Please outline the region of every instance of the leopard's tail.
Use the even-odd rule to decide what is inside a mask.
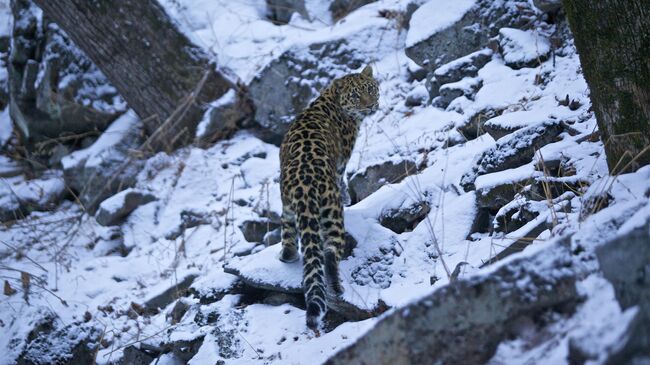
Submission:
[[[319,230],[319,203],[318,194],[316,189],[309,189],[305,192],[306,202],[306,206],[301,207],[297,207],[296,212],[299,231],[303,254],[303,288],[305,296],[306,306],[306,323],[309,328],[314,330],[318,329],[319,324],[327,309],[325,293],[324,264],[323,252],[321,248],[321,240]]]

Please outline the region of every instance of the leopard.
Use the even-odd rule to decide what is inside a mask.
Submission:
[[[332,81],[292,122],[280,145],[280,185],[282,205],[281,222],[281,247],[279,259],[287,264],[300,259],[297,243],[299,243],[303,261],[302,287],[306,306],[306,326],[317,332],[328,308],[327,297],[340,297],[343,293],[339,272],[339,266],[343,253],[345,242],[343,207],[347,193],[344,181],[344,173],[358,135],[361,123],[364,119],[377,111],[379,107],[379,83],[373,75],[373,68],[368,64],[361,72],[348,74]]]

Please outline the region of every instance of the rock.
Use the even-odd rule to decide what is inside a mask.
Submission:
[[[564,130],[562,123],[555,121],[549,121],[520,130],[505,137],[499,140],[494,148],[489,149],[482,154],[473,170],[465,174],[461,179],[461,185],[466,191],[475,190],[474,182],[477,176],[500,171],[516,168],[530,162],[534,156],[536,150],[543,146],[553,142]]]
[[[353,11],[365,5],[375,2],[377,0],[333,0],[330,4],[329,9],[332,15],[333,20],[337,21],[344,17]]]
[[[190,307],[190,305],[180,298],[176,303],[172,309],[168,314],[168,319],[171,323],[172,324],[176,324],[180,322],[185,314],[188,310]]]
[[[438,2],[427,2],[413,13],[406,41],[406,55],[421,66],[433,70],[443,64],[481,49],[487,44],[489,39],[497,35],[500,28],[505,27],[524,27],[531,23],[535,13],[529,3],[524,0],[509,1],[505,3],[488,0],[463,0],[458,2],[452,7],[441,7]]]
[[[472,140],[476,138],[485,133],[484,125],[485,121],[495,117],[502,114],[503,110],[501,109],[496,109],[488,108],[478,112],[471,116],[467,122],[457,127],[459,132],[468,140]]]
[[[160,352],[154,350],[142,348],[142,346],[136,347],[132,345],[127,347],[123,349],[123,355],[119,362],[120,365],[150,364],[160,355]]]
[[[643,306],[650,310],[650,248],[648,244],[650,237],[650,221],[646,221],[645,224],[615,238],[600,246],[596,251],[600,267],[606,279],[611,282],[615,290],[616,298],[624,310],[636,305]]]
[[[380,224],[396,233],[400,234],[408,231],[412,231],[418,223],[424,219],[430,211],[430,205],[426,202],[421,202],[402,209],[395,209],[382,213],[380,219]]]
[[[445,109],[454,99],[464,96],[471,100],[473,100],[476,93],[482,86],[482,80],[479,78],[466,78],[460,81],[443,85],[439,89],[439,96],[434,99],[432,103],[434,106]]]
[[[102,334],[102,330],[96,327],[86,324],[78,324],[74,323],[47,333],[41,333],[28,344],[19,357],[17,361],[17,365],[41,365],[58,364],[65,365],[88,364],[94,363],[94,356]]]
[[[176,359],[180,360],[181,363],[186,363],[196,355],[200,348],[206,335],[202,335],[190,340],[181,340],[175,341],[167,345],[167,347],[171,347],[172,352]]]
[[[561,9],[562,7],[562,1],[560,0],[533,0],[533,4],[541,11],[546,13],[550,13],[555,12]]]
[[[515,112],[504,113],[489,119],[483,125],[483,129],[496,140],[497,140],[522,128],[549,121],[553,121],[548,117],[539,115],[539,113],[535,111],[513,111]]]
[[[304,0],[266,0],[267,10],[266,17],[275,24],[288,24],[293,14],[298,12],[303,18],[308,19],[309,17],[306,9]]]
[[[522,228],[524,225],[533,220],[540,214],[539,202],[521,201],[515,200],[503,206],[496,215],[495,218],[496,224],[494,228],[495,231],[507,234]]]
[[[154,311],[160,308],[164,308],[179,298],[185,296],[189,293],[189,289],[195,279],[196,279],[197,275],[192,274],[188,275],[175,285],[170,287],[161,293],[147,300],[144,304],[145,309],[149,311]]]
[[[280,227],[279,224],[268,219],[262,219],[260,220],[247,220],[242,223],[239,227],[243,234],[247,242],[262,242],[266,234]]]
[[[472,53],[468,55],[452,61],[437,68],[429,75],[425,84],[429,92],[430,100],[440,95],[440,86],[446,84],[454,83],[468,77],[471,78],[478,76],[478,70],[484,66],[492,58],[492,51],[489,49],[484,49]],[[453,98],[448,101],[453,100]]]
[[[143,145],[142,130],[142,125],[133,112],[129,111],[112,123],[96,142],[86,149],[76,151],[62,159],[62,163],[66,185],[73,190],[81,203],[89,214],[94,214],[100,202],[122,190],[134,185],[137,175],[145,163],[132,156],[133,151],[138,149]]]
[[[119,227],[115,226],[105,230],[98,230],[96,239],[92,248],[93,252],[96,256],[101,256],[118,255],[124,257],[128,255],[130,249],[125,246],[123,234]]]
[[[45,171],[41,177],[27,180],[20,176],[4,179],[2,184],[0,184],[0,222],[5,222],[24,218],[33,211],[45,211],[54,209],[61,201],[67,193],[62,174],[58,171]]]
[[[237,90],[231,89],[222,96],[222,97],[210,104],[197,128],[195,143],[202,147],[206,147],[215,142],[232,135],[237,129],[252,127],[253,104],[246,94],[248,89],[243,85],[238,85]]]
[[[422,105],[426,103],[429,99],[429,95],[425,86],[420,85],[412,90],[407,94],[405,102],[405,106],[409,107],[413,107]]]
[[[157,199],[154,195],[147,191],[132,188],[128,188],[105,200],[100,204],[95,216],[97,223],[103,226],[109,226],[118,225],[134,210],[140,206],[156,200]]]
[[[270,246],[277,243],[281,242],[281,228],[277,228],[273,230],[266,233],[263,238],[262,241],[266,246]]]
[[[442,65],[434,70],[433,75],[440,84],[442,85],[459,81],[467,77],[476,77],[480,69],[491,60],[493,54],[492,50],[486,48],[469,54]]]
[[[409,160],[404,160],[398,163],[390,161],[381,164],[368,167],[365,171],[355,173],[352,177],[348,179],[348,188],[352,204],[356,203],[365,198],[377,190],[383,185],[397,183],[404,179],[404,178],[417,172],[415,163]]]
[[[86,136],[95,136],[109,125],[126,107],[116,90],[86,56],[70,41],[65,33],[55,24],[40,15],[40,10],[28,0],[12,1],[12,10],[15,18],[13,32],[14,45],[11,49],[8,66],[9,80],[10,114],[25,145],[37,163],[52,164],[58,163],[58,159],[50,160],[54,149],[59,144],[73,146]],[[52,144],[52,140],[64,136],[67,142],[58,141]],[[79,137],[69,138],[75,135]]]
[[[500,49],[505,63],[510,67],[517,69],[525,67],[533,67],[538,65],[547,59],[551,49],[550,41],[545,37],[536,32],[530,31],[526,31],[510,28],[503,28],[498,31],[501,37],[499,43]]]
[[[497,210],[512,201],[517,193],[518,193],[531,181],[533,176],[520,178],[514,181],[508,181],[507,177],[503,177],[503,182],[479,187],[477,179],[476,194],[476,200],[478,208],[486,208],[490,210]]]
[[[254,120],[260,125],[261,129],[256,131],[261,139],[279,145],[293,117],[306,107],[310,101],[318,95],[318,91],[324,88],[336,77],[347,73],[364,65],[365,61],[343,38],[335,41],[311,44],[306,48],[295,48],[287,51],[264,68],[249,84],[249,95],[255,105],[255,113]]]
[[[644,363],[650,356],[650,247],[648,243],[650,239],[650,221],[646,221],[643,225],[624,233],[597,248],[596,252],[599,264],[605,278],[613,285],[616,298],[623,309],[630,308],[636,306],[638,311],[627,328],[622,340],[608,356],[606,364],[621,364]]]
[[[556,243],[554,247],[538,252],[532,256],[513,260],[495,269],[492,273],[458,280],[381,318],[370,330],[349,346],[340,350],[327,361],[326,365],[351,364],[389,364],[393,365],[434,363],[447,364],[474,364],[485,363],[492,357],[501,341],[508,338],[515,319],[523,317],[533,318],[537,314],[560,305],[574,304],[580,299],[575,286],[576,278],[568,250],[563,244]],[[453,339],[452,343],[439,339]]]

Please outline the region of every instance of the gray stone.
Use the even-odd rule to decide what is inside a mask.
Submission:
[[[196,279],[197,275],[192,274],[188,275],[176,284],[167,289],[161,293],[151,298],[145,302],[144,306],[146,310],[150,311],[154,311],[159,308],[164,308],[179,298],[185,296],[189,293],[189,289],[194,280]]]
[[[22,219],[34,211],[46,211],[51,210],[58,206],[67,193],[65,186],[63,177],[59,171],[46,171],[40,177],[28,180],[13,180],[4,181],[2,186],[0,186],[0,222]]]
[[[266,246],[268,246],[281,242],[281,228],[277,228],[273,230],[266,233],[263,238],[262,241]]]
[[[195,143],[201,147],[206,147],[217,141],[230,136],[236,131],[243,128],[247,128],[252,126],[253,107],[252,102],[246,94],[247,90],[244,85],[238,85],[237,89],[231,89],[219,99],[210,105],[203,120],[197,129],[197,136]]]
[[[409,160],[405,160],[396,164],[390,161],[379,165],[370,166],[364,172],[356,173],[348,180],[348,189],[352,204],[356,203],[365,198],[386,184],[398,183],[406,177],[417,172],[415,163]]]
[[[475,189],[474,182],[477,176],[510,169],[522,166],[531,161],[534,156],[536,150],[546,145],[555,141],[565,129],[559,121],[549,121],[522,129],[503,138],[498,141],[496,146],[484,152],[479,159],[476,166],[472,170],[461,177],[461,185],[467,192]]]
[[[561,9],[562,7],[562,1],[560,0],[533,0],[533,4],[540,10],[543,12],[547,13],[551,12],[555,12]]]
[[[407,47],[405,51],[407,56],[421,66],[433,70],[443,64],[481,49],[487,44],[489,39],[497,35],[500,28],[508,26],[518,28],[528,25],[534,16],[534,11],[526,0],[515,0],[504,3],[487,0],[480,0],[470,10],[457,21],[447,27],[436,32],[427,38]],[[417,16],[417,11],[413,16]]]
[[[478,208],[487,208],[491,210],[497,210],[512,201],[517,193],[518,193],[532,180],[532,176],[515,181],[509,181],[485,187],[477,188],[476,191],[476,200]]]
[[[365,63],[365,59],[358,54],[358,50],[349,46],[346,40],[340,39],[324,43],[316,43],[306,47],[290,49],[266,66],[251,82],[249,86],[249,95],[255,106],[254,120],[261,128],[255,129],[258,136],[268,142],[279,145],[294,116],[304,109],[333,79],[347,73],[351,70],[360,68]]]
[[[32,154],[30,157],[38,163],[58,163],[50,160],[53,148],[60,144],[74,144],[89,135],[96,135],[107,127],[125,108],[125,104],[104,76],[82,52],[72,44],[65,33],[53,23],[48,22],[46,16],[41,19],[36,16],[37,8],[28,0],[12,1],[12,10],[14,15],[13,44],[8,65],[9,81],[10,114],[25,145]],[[70,136],[79,135],[75,139]]]
[[[469,118],[467,122],[457,127],[459,132],[468,140],[472,140],[485,133],[484,123],[488,120],[502,114],[503,110],[501,109],[497,109],[487,108],[476,113]]]
[[[304,0],[266,0],[267,10],[266,18],[276,24],[288,24],[293,14],[298,12],[303,18],[308,19],[309,17],[306,9]]]
[[[268,219],[262,219],[258,220],[247,220],[242,223],[239,227],[243,234],[246,241],[249,242],[263,242],[265,235],[270,232],[278,228],[279,228],[279,224]]]
[[[524,317],[533,318],[537,314],[560,305],[574,304],[580,299],[575,287],[576,275],[571,268],[570,254],[564,244],[556,243],[553,247],[524,258],[519,258],[497,268],[490,274],[461,279],[438,290],[381,318],[370,330],[349,346],[339,351],[327,361],[326,365],[351,364],[381,365],[432,364],[484,364],[492,357],[501,341],[507,339],[516,319]]]
[[[396,209],[387,211],[382,214],[379,220],[381,225],[399,234],[404,232],[411,231],[415,228],[415,226],[425,218],[430,211],[430,205],[426,202],[421,202],[402,209]]]
[[[153,351],[147,348],[143,348],[142,346],[138,347],[132,345],[127,347],[123,351],[123,355],[119,362],[120,365],[132,365],[149,364],[153,362],[160,353],[159,351]]]
[[[57,364],[66,365],[89,364],[94,363],[94,355],[99,345],[99,341],[102,334],[102,330],[91,325],[85,324],[76,324],[74,323],[50,332],[41,333],[32,340],[28,344],[17,360],[17,365],[42,365]]]
[[[109,198],[100,203],[99,208],[96,213],[95,218],[98,223],[103,226],[111,226],[118,225],[134,210],[140,206],[156,200],[157,199],[154,195],[147,191],[132,188],[128,188]]]
[[[104,145],[101,137],[97,142],[86,150],[81,150],[71,154],[62,159],[66,185],[73,190],[81,203],[89,214],[94,214],[98,207],[100,202],[122,190],[134,185],[138,174],[142,169],[145,162],[133,155],[133,151],[140,149],[143,143],[142,130],[142,124],[135,118],[132,123],[127,123],[125,128],[113,131],[109,126],[110,138],[118,140],[111,145]],[[129,118],[128,114],[120,118]]]
[[[456,82],[468,77],[476,77],[480,69],[491,60],[493,52],[489,49],[482,49],[447,63],[439,67],[433,71],[433,75],[441,85]]]
[[[482,86],[482,80],[479,78],[467,78],[460,81],[443,85],[439,89],[439,96],[434,99],[432,103],[435,106],[439,108],[446,108],[455,99],[459,97],[464,96],[473,101],[475,95]]]
[[[329,9],[332,15],[333,20],[336,21],[344,17],[353,11],[365,5],[375,2],[377,0],[333,0],[330,4]]]
[[[648,363],[650,355],[650,221],[646,221],[644,225],[636,228],[611,240],[596,249],[599,264],[605,278],[613,285],[616,298],[623,309],[636,306],[639,310],[626,330],[626,334],[615,350],[610,353],[605,364],[624,364]]]
[[[533,67],[537,66],[547,59],[551,50],[551,46],[548,38],[536,32],[530,30],[526,31],[512,28],[503,28],[498,32],[500,33],[499,46],[502,55],[506,65],[513,68],[517,69],[525,67]]]

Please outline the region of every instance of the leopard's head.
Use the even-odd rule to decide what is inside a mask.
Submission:
[[[369,115],[378,110],[378,102],[379,84],[373,76],[372,69],[368,64],[361,73],[347,75],[335,81],[335,92],[341,107],[347,114],[359,119]]]

